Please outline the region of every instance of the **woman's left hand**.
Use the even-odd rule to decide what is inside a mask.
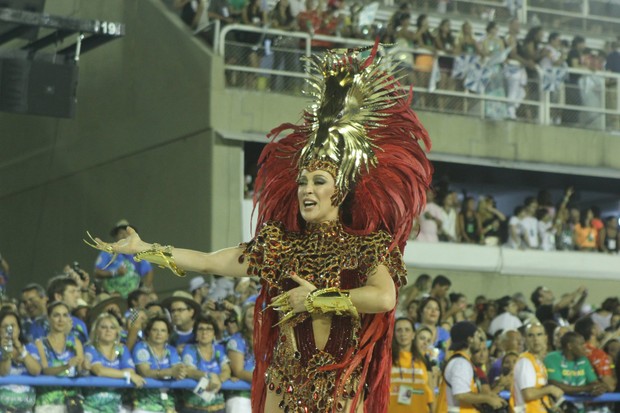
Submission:
[[[145,379],[143,377],[132,371],[130,373],[130,379],[134,384],[137,388],[142,388],[146,383]]]
[[[216,374],[210,374],[209,380],[210,378],[210,380],[209,384],[207,388],[208,390],[214,392],[218,392],[220,389],[222,385],[221,381],[218,375]]]
[[[316,290],[316,286],[293,273],[289,276],[292,280],[299,284],[299,287],[294,288],[275,297],[271,301],[270,307],[273,307],[276,311],[280,311],[284,313],[278,324],[279,324],[293,317],[296,313],[300,313],[306,311],[305,302],[306,298],[310,292]]]
[[[292,280],[299,284],[299,286],[285,293],[288,295],[288,303],[291,308],[293,312],[298,313],[306,311],[305,302],[307,295],[318,288],[314,285],[308,281],[301,278],[295,274],[291,274],[290,277]]]

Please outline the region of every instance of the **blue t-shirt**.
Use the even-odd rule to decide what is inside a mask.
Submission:
[[[133,269],[140,277],[144,277],[148,272],[152,270],[152,265],[147,261],[135,261],[133,255],[127,254],[119,254],[114,261],[110,265],[106,267],[112,258],[113,254],[101,251],[97,259],[95,266],[96,269],[104,270],[112,272],[118,271],[120,266],[124,263],[130,262],[132,268],[126,268],[128,270]]]
[[[27,339],[32,342],[47,336],[50,330],[48,317],[42,316],[33,320],[29,320],[24,324],[24,329]],[[77,339],[82,343],[86,343],[89,339],[88,330],[84,322],[80,319],[74,316],[71,316],[72,320],[72,327],[70,335]]]
[[[0,386],[0,411],[15,410],[19,411],[22,410],[26,411],[31,410],[35,403],[36,399],[36,395],[35,388],[30,386],[24,385],[9,384]],[[23,363],[17,363],[12,360],[9,374],[10,376],[29,375],[28,371]],[[40,359],[36,345],[29,343],[24,346],[26,351],[40,363]]]
[[[184,345],[195,342],[195,335],[193,331],[187,332],[183,332],[175,331],[172,336],[170,340],[172,344],[176,347],[180,345]]]
[[[249,371],[253,371],[255,367],[255,358],[253,352],[249,348],[245,340],[239,331],[230,337],[227,343],[227,351],[233,351],[238,352],[244,354],[244,370]]]
[[[180,363],[180,358],[174,346],[166,344],[164,357],[160,358],[156,357],[146,342],[142,341],[135,345],[132,353],[135,365],[148,364],[151,369],[158,370],[170,368]],[[173,393],[169,392],[163,389],[140,389],[136,391],[135,409],[140,410],[145,410],[151,412],[165,412],[167,408],[174,408],[175,402]]]
[[[125,274],[103,279],[103,287],[106,292],[111,293],[119,293],[123,298],[127,298],[128,294],[138,288],[142,277],[143,277],[152,270],[152,265],[146,261],[135,261],[133,255],[125,254],[120,254],[110,263],[114,255],[106,252],[100,252],[95,264],[95,268],[101,270],[109,271],[113,273],[118,273],[121,266],[125,266]]]
[[[228,364],[229,360],[226,354],[224,347],[218,344],[213,344],[212,358],[208,360],[203,359],[197,349],[195,344],[190,344],[185,346],[182,355],[182,360],[186,365],[206,373],[221,374],[222,366]],[[184,405],[189,408],[205,408],[209,407],[208,411],[214,411],[225,408],[225,401],[222,392],[218,392],[210,402],[207,402],[191,391],[184,391]]]
[[[108,413],[117,413],[122,403],[123,390],[116,388],[85,388],[83,392],[85,397],[84,404],[85,411],[89,412]],[[93,365],[100,364],[105,367],[120,370],[135,368],[131,353],[126,346],[121,344],[115,347],[115,359],[109,360],[92,345],[86,346],[84,350],[85,358]]]
[[[186,345],[183,351],[182,356],[183,363],[206,373],[210,373],[221,374],[221,366],[230,363],[223,345],[215,344],[213,346],[213,358],[210,360],[205,360],[201,357],[199,352],[198,352],[195,344],[189,344],[191,345]]]
[[[72,358],[76,356],[76,340],[74,336],[69,335],[66,340],[64,350],[58,354],[51,346],[46,337],[38,340],[42,345],[47,361],[48,367],[53,367],[66,365]],[[63,405],[66,395],[74,395],[78,392],[69,388],[59,387],[38,387],[36,405]],[[72,368],[57,375],[67,377],[65,376],[73,377],[77,376],[76,368]]]

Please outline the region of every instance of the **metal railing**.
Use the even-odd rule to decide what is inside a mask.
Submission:
[[[559,0],[455,0],[448,1],[442,0],[412,0],[415,12],[444,14],[446,12],[483,20],[505,21],[511,17],[518,17],[521,22],[527,23],[531,26],[542,25],[549,31],[555,30],[572,32],[577,31],[590,34],[594,36],[615,37],[620,30],[620,3],[604,0],[581,0],[577,1]]]
[[[516,62],[503,63],[499,60],[480,59],[472,66],[481,73],[461,73],[461,77],[455,77],[454,63],[461,57],[432,52],[422,49],[406,49],[395,47],[384,52],[387,61],[402,68],[404,88],[413,85],[415,109],[452,113],[494,120],[513,119],[546,125],[561,124],[567,126],[605,130],[620,131],[620,75],[608,72],[566,68],[559,70],[567,80],[549,79],[551,75],[539,68],[534,75],[527,76],[525,70]],[[374,43],[364,40],[311,34],[304,32],[292,32],[234,24],[222,28],[216,49],[224,58],[228,86],[284,93],[301,94],[306,74],[300,57],[322,52],[327,47],[343,48],[369,46]]]

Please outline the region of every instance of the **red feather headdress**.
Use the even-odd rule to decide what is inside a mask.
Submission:
[[[289,231],[298,231],[303,227],[296,195],[296,179],[301,168],[315,161],[331,162],[337,166],[336,185],[343,195],[348,194],[348,215],[343,223],[347,229],[360,234],[368,234],[382,229],[393,235],[396,242],[402,249],[409,235],[414,217],[420,214],[426,202],[426,190],[430,185],[432,168],[419,141],[429,150],[431,145],[428,134],[411,107],[412,92],[403,91],[395,77],[382,67],[380,58],[376,57],[377,44],[368,58],[361,60],[359,50],[349,51],[341,55],[329,50],[324,57],[314,57],[311,61],[310,93],[314,101],[304,114],[304,123],[300,125],[285,123],[274,129],[269,136],[273,140],[264,149],[259,159],[259,169],[255,184],[255,204],[258,208],[257,229],[268,221],[280,221]],[[292,131],[287,136],[277,139],[281,133],[288,130]]]

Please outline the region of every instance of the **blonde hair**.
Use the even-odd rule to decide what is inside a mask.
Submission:
[[[120,343],[120,338],[121,332],[120,325],[118,321],[115,316],[109,313],[101,313],[96,319],[91,328],[90,337],[92,343],[96,348],[99,343],[98,328],[102,321],[106,320],[110,320],[114,326],[117,332],[117,336],[115,341],[115,345]]]

